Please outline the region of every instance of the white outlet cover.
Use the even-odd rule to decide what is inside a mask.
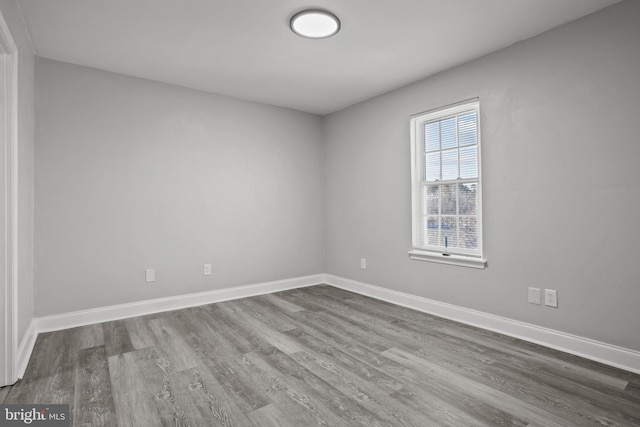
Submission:
[[[361,269],[366,269],[367,267],[367,260],[365,258],[361,258],[361,262],[360,265]]]
[[[153,269],[146,269],[145,272],[145,278],[146,282],[154,282],[155,280],[155,270]]]
[[[545,305],[551,307],[558,308],[557,292],[558,291],[554,290],[545,289]]]
[[[528,290],[528,302],[534,304],[540,305],[541,303],[541,290],[542,289],[538,288],[529,287]]]
[[[211,264],[204,264],[203,269],[203,273],[206,277],[207,276],[212,274],[212,268]]]

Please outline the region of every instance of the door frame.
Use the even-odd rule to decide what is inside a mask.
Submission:
[[[3,15],[0,10],[0,54],[3,58],[2,62],[4,67],[3,77],[4,93],[0,94],[0,101],[4,115],[4,132],[0,132],[0,149],[4,154],[4,172],[0,178],[0,205],[2,209],[0,224],[4,238],[2,258],[0,262],[0,290],[4,297],[4,307],[0,307],[3,325],[1,327],[3,353],[0,357],[0,386],[12,384],[18,379],[17,359],[18,339],[18,49]]]

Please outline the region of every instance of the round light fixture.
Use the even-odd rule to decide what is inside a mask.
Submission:
[[[330,37],[336,34],[340,29],[340,20],[334,15],[327,11],[315,9],[309,9],[297,13],[290,19],[290,27],[293,32],[298,35],[307,38],[318,39]]]

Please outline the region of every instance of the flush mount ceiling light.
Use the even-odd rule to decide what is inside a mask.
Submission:
[[[297,13],[290,19],[290,27],[293,32],[298,35],[307,38],[318,39],[330,37],[336,34],[340,29],[340,20],[334,15],[327,11],[316,9],[309,9]]]

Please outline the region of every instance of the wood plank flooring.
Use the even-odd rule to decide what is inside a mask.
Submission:
[[[324,285],[48,333],[40,334],[24,378],[18,384],[0,390],[0,403],[69,403],[73,425],[80,426],[421,426],[535,425],[540,426],[640,425],[640,376],[519,340],[421,313]]]

